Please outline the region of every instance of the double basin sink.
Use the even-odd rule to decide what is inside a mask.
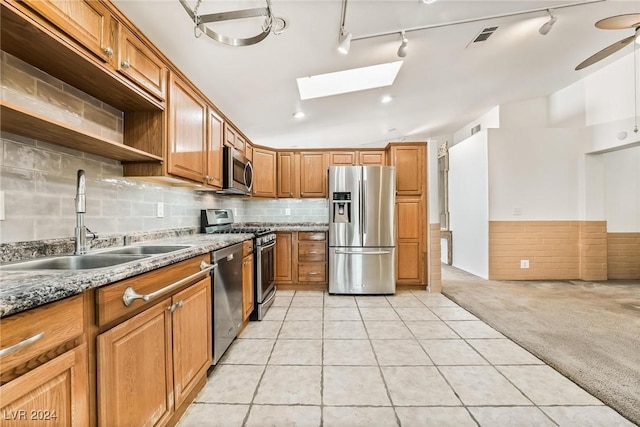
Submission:
[[[8,264],[0,266],[0,270],[9,271],[65,270],[84,270],[104,268],[131,262],[150,257],[164,254],[188,248],[191,245],[143,245],[139,246],[129,246],[81,255],[67,255]]]

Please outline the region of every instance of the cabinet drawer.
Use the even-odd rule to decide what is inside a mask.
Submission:
[[[316,263],[314,264],[299,264],[298,269],[298,282],[319,282],[321,283],[326,282],[326,263]]]
[[[140,275],[101,288],[96,291],[96,300],[97,322],[100,327],[107,325],[121,318],[129,317],[144,308],[150,306],[180,290],[186,286],[204,278],[209,273],[201,271],[201,263],[211,264],[210,255],[206,254]],[[134,300],[129,306],[125,305],[123,297],[127,288],[132,288],[137,294],[144,295],[160,291],[188,277],[192,277],[192,279],[178,286],[169,289],[165,292],[160,292],[156,297],[146,301],[139,299]]]
[[[253,240],[248,240],[243,242],[243,257],[245,257],[250,254],[253,253]]]
[[[326,240],[326,233],[324,232],[299,232],[298,235],[298,240],[301,241],[322,241]]]
[[[58,347],[82,335],[84,330],[83,299],[81,294],[73,297],[49,304],[2,319],[0,323],[2,331],[0,338],[0,347],[8,353],[0,359],[0,363],[3,372],[37,357]],[[60,352],[52,351],[50,356],[54,356]]]
[[[303,241],[298,243],[298,261],[302,263],[307,262],[322,262],[326,261],[326,247],[324,242]]]

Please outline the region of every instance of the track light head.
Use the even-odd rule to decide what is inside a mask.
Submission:
[[[553,26],[556,22],[558,18],[551,13],[550,10],[546,9],[550,17],[549,21],[548,21],[541,26],[539,30],[539,33],[543,35],[547,35],[549,33]]]
[[[340,33],[339,41],[338,50],[340,53],[345,55],[349,53],[351,40],[353,35],[349,32],[345,32],[345,30],[343,26]]]
[[[408,39],[406,38],[405,31],[401,31],[401,44],[397,52],[398,57],[405,57],[407,52],[408,44]]]

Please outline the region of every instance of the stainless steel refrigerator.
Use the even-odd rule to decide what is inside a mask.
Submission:
[[[329,168],[329,197],[330,201],[329,244],[329,294],[395,294],[395,168],[387,166],[337,166]]]

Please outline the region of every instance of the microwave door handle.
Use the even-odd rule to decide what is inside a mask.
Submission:
[[[252,191],[253,181],[253,169],[252,165],[250,161],[248,161],[245,166],[243,173],[243,175],[246,188],[247,186],[247,191],[251,192]],[[247,170],[250,170],[251,174],[251,180],[247,185]]]

